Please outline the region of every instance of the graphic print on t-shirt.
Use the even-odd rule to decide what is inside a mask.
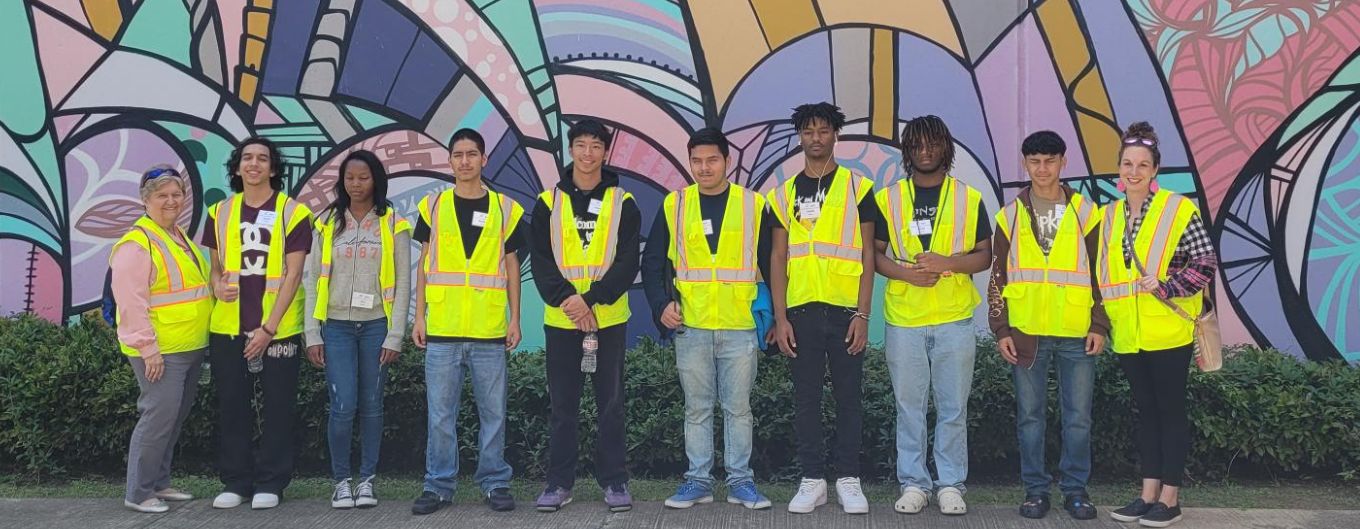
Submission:
[[[273,225],[272,215],[258,215],[253,222],[241,222],[242,232],[242,263],[240,275],[244,277],[255,276],[265,276],[267,272],[267,260]]]
[[[818,186],[815,193],[807,194],[798,193],[794,198],[794,218],[798,220],[802,226],[810,231],[813,227],[816,219],[820,216],[821,206],[823,205],[829,186],[825,187]]]
[[[594,236],[597,222],[597,219],[587,220],[579,216],[575,216],[576,227],[581,240],[583,249],[587,248]]]

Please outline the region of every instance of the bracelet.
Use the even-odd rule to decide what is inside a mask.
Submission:
[[[269,330],[265,325],[260,325],[260,329],[271,337],[275,336],[277,332],[277,330],[273,331]]]
[[[857,318],[865,320],[867,323],[869,320],[869,314],[862,312],[856,312],[852,313],[852,318]]]

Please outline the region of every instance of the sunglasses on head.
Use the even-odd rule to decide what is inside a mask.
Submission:
[[[181,177],[180,173],[176,170],[172,168],[158,168],[145,173],[142,178],[142,183],[164,176],[168,175],[176,177]]]
[[[1123,144],[1128,145],[1137,144],[1141,144],[1149,147],[1153,147],[1157,145],[1157,141],[1151,139],[1145,138],[1135,138],[1131,137],[1123,140]]]

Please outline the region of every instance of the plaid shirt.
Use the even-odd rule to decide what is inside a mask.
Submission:
[[[1161,282],[1157,295],[1166,298],[1189,297],[1207,288],[1216,272],[1218,261],[1214,247],[1200,215],[1196,213],[1191,219],[1184,232],[1168,265],[1168,279]],[[1139,217],[1132,224],[1132,233],[1137,233],[1152,201],[1150,197],[1143,202]],[[1123,241],[1124,258],[1126,263],[1132,263],[1132,242],[1126,236]],[[1130,208],[1124,207],[1125,223],[1129,222]]]

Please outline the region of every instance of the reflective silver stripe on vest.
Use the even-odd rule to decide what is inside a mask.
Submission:
[[[569,281],[587,279],[598,280],[612,265],[617,249],[618,230],[624,198],[624,193],[620,188],[614,187],[605,192],[612,195],[608,237],[603,241],[597,241],[606,245],[602,262],[594,267],[588,263],[578,266],[564,266],[565,252],[562,238],[563,224],[561,208],[563,198],[560,189],[553,189],[552,211],[550,217],[550,239],[556,263],[564,278]],[[589,254],[584,257],[589,262]],[[587,253],[584,247],[582,253]]]
[[[810,243],[800,243],[789,246],[789,259],[804,257],[811,255],[858,261],[862,258],[862,251],[859,249],[823,242],[814,242]]]
[[[617,251],[618,232],[621,216],[621,210],[624,198],[624,194],[620,188],[616,187],[606,193],[612,194],[611,211],[609,222],[609,236],[602,242],[606,244],[604,254],[600,264],[593,266],[587,264],[587,268],[591,273],[591,279],[598,280],[612,267]]]
[[[479,288],[504,289],[507,285],[507,279],[503,277],[475,274],[432,272],[427,274],[427,285],[448,286],[469,286]]]
[[[1146,272],[1153,275],[1157,275],[1161,269],[1162,265],[1168,254],[1168,247],[1171,236],[1171,231],[1183,199],[1176,195],[1169,195],[1167,200],[1163,203],[1158,224],[1149,251],[1148,258],[1143,263],[1147,268]],[[1134,244],[1135,253],[1138,247]]]
[[[1098,263],[1098,279],[1101,287],[1102,295],[1107,300],[1113,298],[1105,297],[1105,288],[1111,286],[1112,281],[1110,275],[1111,264],[1115,258],[1111,253],[1109,249],[1114,242],[1113,237],[1113,225],[1119,211],[1123,204],[1122,200],[1109,205],[1105,210],[1105,214],[1102,220],[1102,226],[1099,246],[1102,262]],[[1122,254],[1118,257],[1122,259]]]
[[[204,285],[196,288],[166,293],[152,294],[148,296],[149,304],[150,308],[156,308],[206,298],[210,295],[209,289]]]
[[[165,242],[158,236],[143,228],[137,227],[146,237],[149,243],[155,246],[157,250],[161,255],[166,268],[167,280],[169,291],[176,292],[183,290],[183,274],[179,267],[176,259]]]
[[[904,208],[901,185],[887,189],[889,216],[887,220],[889,230],[890,248],[893,252],[893,258],[898,261],[904,261],[908,259],[904,241],[899,231],[898,221],[903,218]]]
[[[1020,261],[1020,244],[1018,240],[1018,213],[1021,206],[1018,199],[1003,209],[1004,222],[1010,226],[1011,244],[1008,253],[1008,268],[1007,273],[1009,282],[1032,282],[1036,283],[1049,282],[1070,285],[1090,285],[1090,263],[1084,243],[1084,227],[1089,221],[1094,209],[1088,201],[1082,200],[1077,209],[1077,235],[1074,242],[1076,246],[1076,263],[1075,270],[1048,269],[1045,277],[1044,270],[1032,269],[1022,269]]]
[[[428,213],[430,229],[429,244],[427,255],[428,270],[435,271],[440,270],[439,263],[440,246],[439,239],[440,228],[439,219],[439,202],[444,193],[441,192],[435,192],[427,197],[426,202],[430,208]]]
[[[1100,290],[1104,303],[1110,301],[1132,296],[1134,293],[1134,285],[1130,284],[1122,284],[1118,285],[1110,285],[1101,287]]]
[[[846,196],[842,224],[841,244],[848,247],[853,246],[855,231],[858,226],[858,196],[856,190],[856,178],[854,174],[847,171]]]
[[[741,247],[743,252],[742,267],[743,271],[749,271],[752,277],[751,281],[755,281],[756,273],[755,254],[757,250],[758,240],[756,225],[756,218],[761,212],[756,211],[756,199],[755,192],[748,190],[743,190],[743,237]]]
[[[691,269],[676,272],[676,279],[681,281],[694,282],[709,282],[716,281],[720,282],[747,283],[757,282],[757,272],[753,270],[713,269]]]
[[[231,270],[239,267],[239,263],[230,266],[226,255],[228,244],[229,231],[228,231],[235,201],[235,197],[229,197],[218,204],[218,213],[215,220],[217,233],[217,249],[225,280],[231,284],[239,284],[239,270]]]
[[[713,267],[691,267],[687,255],[688,243],[684,236],[685,225],[684,220],[684,197],[685,193],[682,189],[677,195],[675,221],[676,240],[672,242],[677,252],[676,276],[677,280],[694,282],[709,281],[738,282],[754,282],[759,279],[754,264],[755,245],[755,215],[760,213],[755,211],[755,193],[749,190],[742,192],[743,204],[743,229],[740,247],[742,257],[740,270],[724,269]]]
[[[677,192],[677,198],[675,208],[674,228],[675,234],[674,241],[671,242],[676,251],[676,263],[677,277],[679,277],[681,271],[687,271],[689,268],[687,253],[687,248],[685,244],[685,226],[684,219],[685,197],[686,193],[684,189]]]
[[[959,254],[971,251],[973,249],[965,246],[965,239],[967,223],[976,219],[976,215],[970,215],[967,209],[968,200],[966,188],[961,189],[962,185],[955,179],[951,177],[948,180],[955,203],[953,208],[954,212],[955,232],[953,237],[952,254]]]

